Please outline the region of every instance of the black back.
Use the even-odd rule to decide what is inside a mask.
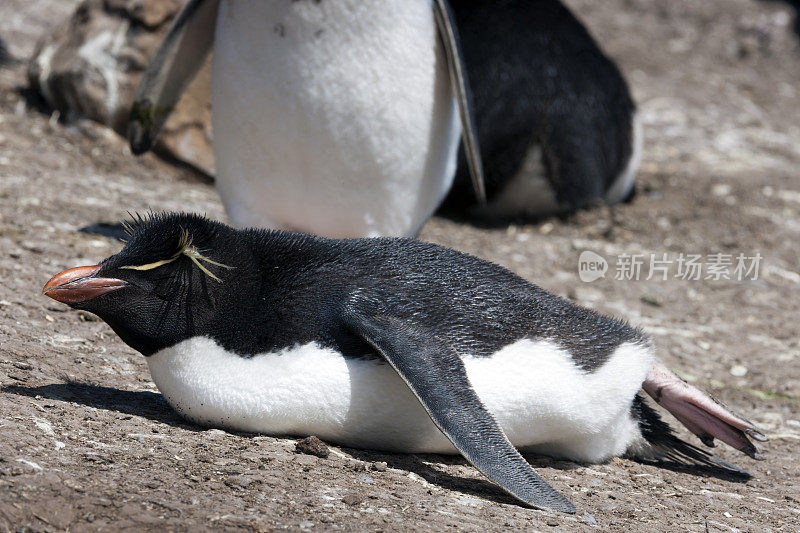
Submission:
[[[572,209],[582,208],[593,199],[601,197],[627,164],[632,152],[631,118],[635,108],[625,81],[615,64],[606,57],[580,22],[557,0],[450,0],[458,27],[471,90],[489,201],[521,168],[525,158],[532,146],[541,146],[546,175],[560,202]],[[462,150],[455,182],[445,204],[446,209],[461,209],[475,203]]]
[[[598,367],[621,341],[646,342],[642,334],[633,328],[552,295],[497,265],[447,248],[414,240],[389,238],[336,240],[280,231],[238,230],[194,215],[172,214],[154,216],[137,224],[125,249],[105,261],[97,276],[125,279],[131,286],[76,306],[98,313],[129,344],[146,355],[195,335],[207,335],[226,348],[245,357],[315,341],[354,357],[374,356],[374,351],[344,326],[341,318],[344,307],[355,293],[378,300],[399,319],[426,326],[461,354],[488,355],[521,338],[549,338],[570,351],[578,364],[589,370]],[[234,268],[204,264],[221,282],[212,279],[186,257],[144,272],[120,267],[146,264],[172,256],[184,231],[191,236],[193,247],[209,259]]]

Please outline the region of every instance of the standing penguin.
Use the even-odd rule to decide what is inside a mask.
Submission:
[[[456,2],[451,10],[445,0],[332,0],[324,1],[190,0],[177,17],[146,71],[133,107],[129,136],[134,154],[148,150],[177,100],[213,45],[212,98],[217,187],[230,218],[236,225],[295,229],[327,236],[414,235],[443,200],[454,180],[460,137],[464,142],[458,181],[448,204],[484,216],[542,215],[577,209],[600,197],[616,203],[629,193],[636,165],[633,105],[623,78],[575,18],[557,0],[497,2]],[[485,187],[481,154],[488,158],[489,179]],[[475,93],[477,106],[472,109],[470,89]]]
[[[514,447],[579,461],[598,462],[623,454],[646,459],[675,458],[720,467],[745,477],[749,474],[679,439],[637,393],[642,387],[710,446],[715,437],[758,459],[757,451],[747,438],[765,439],[753,425],[684,383],[654,360],[652,345],[641,331],[556,297],[492,263],[439,246],[402,238],[335,240],[279,231],[239,230],[194,215],[168,214],[137,221],[123,250],[98,265],[74,268],[54,276],[42,290],[49,297],[99,315],[129,346],[145,354],[154,382],[176,412],[202,425],[278,435],[313,435],[348,446],[404,452],[460,453],[489,478],[519,500],[534,506],[574,513],[575,507],[536,474]]]
[[[611,204],[625,200],[632,192],[641,151],[641,127],[627,83],[614,63],[607,58],[580,22],[557,0],[510,0],[501,2],[460,0],[450,0],[453,6],[454,21],[459,30],[462,55],[472,91],[474,116],[485,172],[485,183],[488,205],[480,205],[469,190],[466,165],[460,164],[456,180],[446,203],[448,209],[488,218],[505,218],[519,216],[542,216],[572,212],[601,200]]]
[[[481,168],[470,121],[468,97],[456,34],[445,0],[406,0],[264,1],[190,0],[178,15],[146,71],[132,110],[130,137],[134,154],[148,150],[175,103],[214,45],[212,76],[212,118],[218,189],[229,216],[236,225],[296,229],[329,236],[415,235],[443,199],[453,180],[462,122],[477,195],[483,196]]]

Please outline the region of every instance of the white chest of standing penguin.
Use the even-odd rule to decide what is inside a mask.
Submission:
[[[446,59],[438,38],[430,0],[383,1],[377,0],[351,0],[316,2],[221,2],[217,24],[213,68],[213,115],[214,149],[218,167],[217,186],[232,222],[243,227],[295,228],[327,235],[354,236],[399,235],[416,232],[444,198],[452,183],[461,128],[447,73]]]
[[[475,216],[545,215],[577,209],[599,199],[620,202],[631,189],[638,160],[638,136],[634,106],[623,78],[579,23],[558,1],[454,2],[450,9],[444,0],[381,1],[377,0],[267,1],[190,0],[180,14],[148,68],[134,104],[130,134],[134,153],[149,149],[169,112],[214,44],[212,104],[217,186],[230,218],[236,225],[291,229],[338,237],[416,234],[449,192],[448,206]],[[463,138],[466,156],[457,166],[459,140]]]

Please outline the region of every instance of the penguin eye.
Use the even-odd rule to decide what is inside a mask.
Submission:
[[[178,246],[178,251],[169,258],[142,265],[132,265],[119,267],[122,269],[127,269],[143,271],[151,270],[175,261],[183,256],[187,257],[204,273],[218,282],[223,281],[210,271],[202,262],[228,269],[235,268],[212,260],[204,256],[197,248],[192,245],[192,239],[187,230],[181,228],[181,234]]]

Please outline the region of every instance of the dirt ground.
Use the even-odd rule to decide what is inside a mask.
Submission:
[[[626,74],[643,115],[646,137],[637,196],[632,204],[581,213],[571,218],[485,229],[437,217],[425,227],[421,237],[494,260],[549,290],[640,325],[654,337],[661,358],[688,380],[708,390],[761,426],[772,440],[763,446],[765,461],[755,462],[722,445],[718,455],[753,472],[748,483],[619,460],[591,466],[531,457],[542,476],[579,506],[577,515],[565,516],[518,507],[458,457],[391,455],[334,447],[327,458],[295,453],[295,440],[209,430],[183,422],[165,403],[150,380],[143,358],[123,344],[105,324],[39,295],[45,280],[66,267],[92,263],[120,249],[115,240],[78,231],[87,225],[124,218],[127,211],[190,210],[225,219],[214,188],[186,169],[177,169],[150,156],[134,159],[117,136],[87,122],[61,123],[24,94],[24,64],[38,35],[57,24],[75,5],[68,0],[4,0],[0,6],[0,35],[15,61],[0,69],[0,530],[30,531],[151,529],[166,530],[241,529],[547,531],[800,531],[800,467],[796,453],[800,430],[800,271],[797,248],[800,235],[800,48],[792,4],[747,0],[689,0],[680,2],[568,0]],[[619,254],[665,254],[674,259],[681,254],[762,255],[758,280],[692,280],[655,277],[638,281],[614,279]],[[588,284],[578,280],[578,255],[587,249],[611,261],[606,277]]]

